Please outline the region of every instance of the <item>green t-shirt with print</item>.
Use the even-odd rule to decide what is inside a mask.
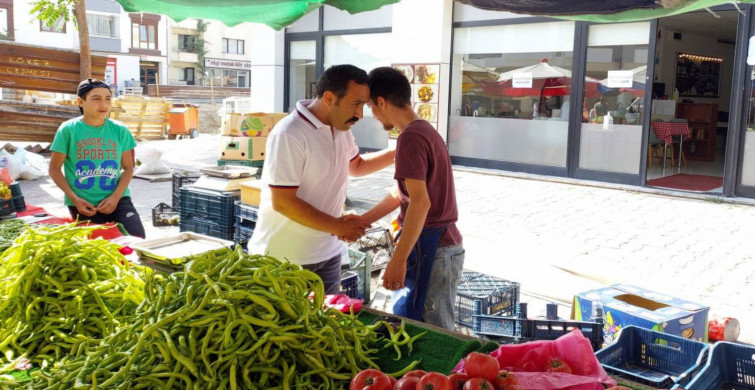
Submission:
[[[127,128],[122,123],[107,119],[104,125],[97,127],[89,126],[83,121],[83,117],[77,117],[63,123],[57,131],[50,150],[67,155],[64,164],[64,174],[71,188],[76,195],[86,200],[96,207],[100,202],[113,193],[121,176],[121,156],[135,148],[136,144],[133,137]],[[74,206],[73,202],[66,195],[65,200],[65,205]],[[128,187],[122,196],[131,196]]]

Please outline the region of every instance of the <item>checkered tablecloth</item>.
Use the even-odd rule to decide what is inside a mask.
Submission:
[[[690,131],[687,122],[651,122],[651,127],[657,138],[667,143],[672,143],[672,136],[677,135],[682,135],[684,140],[690,139]]]

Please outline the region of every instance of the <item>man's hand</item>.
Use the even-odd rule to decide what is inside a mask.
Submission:
[[[120,199],[121,198],[114,195],[110,195],[99,203],[96,210],[103,214],[109,214],[113,213],[116,209]]]
[[[366,221],[362,216],[354,214],[347,214],[338,219],[340,224],[335,235],[341,240],[348,242],[353,242],[357,240],[365,234],[366,230],[370,228],[371,224]]]
[[[404,288],[407,267],[406,264],[406,259],[401,259],[397,258],[395,252],[392,258],[387,265],[383,277],[383,287],[388,290],[395,291]]]
[[[76,198],[74,204],[79,214],[90,217],[96,214],[97,210],[94,206],[87,201],[82,198]]]

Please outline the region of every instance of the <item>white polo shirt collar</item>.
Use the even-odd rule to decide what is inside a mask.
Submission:
[[[331,126],[327,125],[323,123],[313,114],[308,110],[307,106],[312,103],[313,100],[301,100],[296,103],[296,110],[299,118],[303,120],[316,129],[324,129],[331,130]]]

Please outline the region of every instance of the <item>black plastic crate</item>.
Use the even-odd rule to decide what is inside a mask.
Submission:
[[[523,342],[539,340],[554,340],[576,329],[580,330],[586,338],[590,340],[594,351],[601,350],[603,342],[603,322],[589,322],[554,320],[543,320],[498,316],[474,315],[474,320],[473,330],[475,334],[495,338],[501,337],[514,339],[515,342]]]
[[[236,224],[234,227],[234,242],[241,244],[245,244],[250,240],[252,236],[254,231],[254,227],[248,225]]]
[[[237,223],[244,223],[251,222],[255,223],[258,219],[258,207],[253,206],[241,203],[239,200],[235,204],[235,214]]]
[[[468,327],[472,327],[476,301],[480,301],[481,309],[480,314],[489,315],[493,315],[510,316],[515,314],[516,306],[519,301],[520,291],[520,284],[491,276],[482,274],[473,279],[467,280],[461,280],[457,288],[455,307],[455,314],[456,322],[460,325]]]
[[[222,226],[215,222],[191,216],[186,217],[182,215],[179,222],[180,232],[189,231],[223,239],[233,241],[234,237],[234,226]]]
[[[348,245],[349,249],[364,253],[371,257],[371,263],[372,271],[380,270],[386,267],[392,257],[394,249],[393,239],[389,230],[385,228],[374,228],[366,231],[364,235],[355,242]]]
[[[219,159],[217,162],[218,166],[230,165],[234,165],[252,167],[263,167],[264,163],[264,160],[250,161],[252,160],[233,160]]]
[[[153,226],[157,227],[164,226],[179,226],[179,213],[177,209],[168,205],[164,203],[160,203],[152,209],[152,220]]]
[[[11,191],[11,196],[14,197],[22,196],[22,192],[21,188],[20,183],[16,182],[14,182],[9,185],[9,187]]]
[[[21,212],[26,211],[26,207],[25,200],[23,196],[15,196],[11,198],[11,205],[13,212]]]
[[[179,210],[181,218],[188,217],[192,217],[207,220],[232,229],[235,223],[234,208],[234,204],[240,197],[239,192],[220,192],[196,188],[189,186],[180,189],[180,195]]]
[[[180,188],[195,183],[201,176],[201,174],[194,172],[174,172],[172,175],[172,207],[178,208],[179,204]]]
[[[755,389],[755,346],[723,341],[715,343],[710,350],[707,362],[683,388],[691,390],[734,389],[751,390]],[[682,389],[678,385],[674,389]]]
[[[0,198],[0,216],[4,216],[13,213],[13,210],[12,203],[11,199],[6,200]]]

